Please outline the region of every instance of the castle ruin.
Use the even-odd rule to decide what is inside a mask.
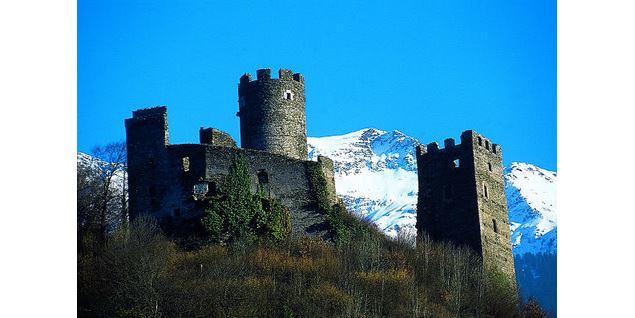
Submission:
[[[457,245],[469,246],[482,257],[484,266],[488,268],[493,266],[509,277],[515,283],[514,261],[512,253],[508,217],[507,205],[504,188],[502,156],[501,147],[474,131],[468,130],[461,133],[461,143],[457,145],[452,138],[445,139],[443,150],[435,142],[417,147],[416,152],[418,171],[418,183],[419,191],[417,207],[417,233],[426,232],[433,240],[451,242]]]
[[[133,117],[125,120],[127,139],[129,186],[129,211],[131,219],[143,214],[153,215],[163,223],[189,231],[182,225],[196,223],[203,214],[203,203],[206,198],[215,194],[223,177],[227,175],[233,160],[240,155],[246,160],[251,176],[251,188],[253,192],[263,190],[289,208],[293,233],[327,237],[326,215],[318,209],[319,199],[312,170],[321,171],[321,184],[326,184],[328,204],[333,206],[337,201],[332,160],[321,155],[317,162],[307,161],[307,145],[304,82],[303,75],[284,69],[279,69],[279,79],[271,78],[271,69],[259,69],[255,80],[247,73],[240,78],[238,87],[241,149],[229,134],[213,128],[199,128],[199,144],[169,144],[168,133],[167,108],[163,106],[133,111]],[[457,144],[450,138],[445,140],[443,150],[435,143],[418,146],[416,150],[418,173],[417,229],[419,233],[426,232],[434,240],[469,246],[482,257],[485,266],[494,266],[510,277],[515,277],[504,186],[501,148],[476,132],[469,130],[461,133],[461,143]]]
[[[304,80],[303,75],[284,69],[279,69],[279,79],[271,78],[271,69],[259,69],[255,81],[248,73],[242,76],[238,87],[241,136],[241,148],[237,147],[230,135],[214,128],[199,128],[199,144],[169,144],[168,133],[167,108],[163,106],[133,111],[133,117],[125,120],[127,141],[129,186],[129,211],[131,219],[143,214],[149,214],[157,218],[161,224],[188,232],[187,224],[197,224],[203,213],[205,198],[215,194],[222,179],[226,176],[235,157],[240,155],[245,159],[251,174],[251,191],[265,191],[270,197],[278,199],[289,209],[293,234],[326,235],[326,215],[318,209],[318,199],[311,169],[319,169],[326,185],[328,204],[336,204],[333,162],[327,157],[319,157],[317,162],[308,161],[307,155]]]

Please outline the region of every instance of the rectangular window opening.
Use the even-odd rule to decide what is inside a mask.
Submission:
[[[264,185],[262,184],[267,184],[269,183],[269,179],[268,174],[265,169],[259,169],[257,175],[259,184]]]
[[[283,98],[286,100],[293,100],[294,98],[294,96],[292,92],[290,91],[292,90],[286,90],[284,93]]]

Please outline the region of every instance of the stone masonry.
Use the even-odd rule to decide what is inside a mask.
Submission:
[[[334,176],[333,163],[329,158],[319,157],[317,162],[307,161],[307,147],[304,84],[304,76],[285,69],[279,69],[279,79],[271,78],[271,69],[257,70],[257,79],[253,81],[250,74],[243,74],[238,85],[241,149],[229,134],[213,128],[199,128],[199,144],[170,145],[168,136],[167,107],[161,106],[133,111],[133,116],[125,121],[127,138],[129,186],[129,210],[131,219],[143,214],[153,215],[170,228],[180,229],[182,234],[188,235],[188,224],[200,224],[205,198],[215,194],[222,179],[228,172],[234,158],[240,155],[246,160],[251,176],[251,191],[263,191],[271,197],[279,199],[291,212],[292,234],[306,234],[327,237],[326,217],[318,208],[318,191],[315,187],[314,172],[317,164],[326,188],[328,205],[337,203]],[[501,147],[476,132],[469,130],[461,133],[461,143],[457,144],[450,138],[445,140],[443,150],[435,143],[417,147],[418,182],[417,229],[419,233],[427,232],[434,240],[469,246],[482,256],[485,267],[495,267],[510,277],[515,277],[503,180]]]
[[[206,196],[214,195],[222,179],[228,172],[234,158],[240,154],[245,159],[251,174],[251,191],[264,190],[270,197],[279,199],[289,210],[291,215],[292,233],[326,236],[326,215],[317,211],[318,199],[309,173],[310,165],[318,165],[326,181],[329,205],[336,204],[336,199],[332,160],[321,156],[317,162],[307,161],[306,126],[304,98],[304,80],[301,74],[293,74],[288,70],[280,69],[280,79],[270,79],[270,69],[258,70],[258,80],[250,81],[250,74],[241,76],[239,87],[239,113],[241,128],[241,148],[237,148],[234,140],[228,134],[213,128],[199,128],[200,143],[171,145],[168,136],[167,107],[163,106],[133,111],[133,116],[125,121],[127,137],[129,185],[130,196],[129,207],[131,219],[146,213],[154,216],[169,227],[187,231],[185,224],[197,224],[203,213],[203,201]]]
[[[239,110],[237,114],[240,119],[241,143],[242,148],[261,150],[303,160],[307,159],[307,143],[304,86],[304,78],[300,73],[293,74],[291,70],[279,69],[279,79],[272,79],[270,69],[262,69],[257,71],[257,80],[251,80],[251,74],[246,74],[241,77],[238,90],[239,98]]]
[[[444,141],[444,148],[440,150],[436,142],[417,147],[418,182],[419,190],[417,212],[417,229],[419,233],[426,232],[434,240],[451,242],[457,245],[465,245],[470,247],[482,256],[485,268],[495,267],[508,276],[515,284],[514,261],[512,253],[506,199],[504,189],[503,171],[501,147],[474,131],[468,130],[461,133],[461,143],[456,145],[454,139],[449,138]]]

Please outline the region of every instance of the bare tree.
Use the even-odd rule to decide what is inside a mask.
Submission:
[[[127,223],[128,215],[127,167],[126,146],[125,142],[116,142],[101,146],[97,146],[93,148],[90,156],[85,156],[83,161],[78,161],[78,238],[83,239],[89,232],[95,232],[99,241],[103,243],[109,232],[120,225]]]

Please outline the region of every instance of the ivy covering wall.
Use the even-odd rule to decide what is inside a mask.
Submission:
[[[202,222],[207,234],[212,241],[227,242],[239,239],[255,240],[264,239],[280,240],[286,238],[291,230],[289,210],[276,199],[267,197],[260,190],[253,194],[250,189],[250,176],[245,159],[238,153],[234,158],[229,172],[220,185],[218,193],[207,200]]]

